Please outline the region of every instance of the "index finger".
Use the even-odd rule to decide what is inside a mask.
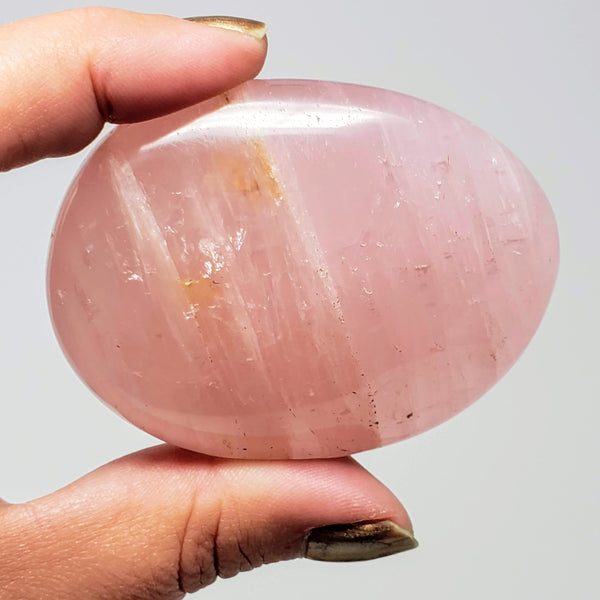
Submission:
[[[109,8],[87,8],[71,10],[21,21],[0,27],[0,87],[3,91],[0,107],[0,170],[6,170],[49,156],[60,156],[78,151],[95,138],[106,121],[123,123],[149,119],[187,106],[219,93],[255,76],[264,62],[267,47],[262,24],[243,20],[212,20],[209,25],[167,16],[141,14]],[[238,24],[234,31],[222,25]]]

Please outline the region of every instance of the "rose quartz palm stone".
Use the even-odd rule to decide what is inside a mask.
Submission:
[[[68,359],[96,394],[134,424],[170,443],[205,453],[227,457],[280,458],[334,457],[372,448],[419,433],[449,418],[479,397],[505,373],[522,352],[538,326],[550,296],[558,265],[557,231],[550,206],[530,173],[503,145],[458,116],[420,100],[384,90],[318,81],[254,81],[184,111],[145,123],[118,127],[99,147],[75,179],[60,213],[49,259],[49,297],[54,326]]]

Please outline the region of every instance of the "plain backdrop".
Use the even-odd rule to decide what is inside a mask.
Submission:
[[[405,501],[421,545],[416,551],[368,563],[340,565],[298,561],[265,567],[216,584],[193,596],[208,599],[342,598],[352,600],[377,595],[389,598],[485,600],[526,599],[593,599],[599,597],[598,568],[600,561],[599,401],[600,211],[599,35],[600,5],[597,0],[503,0],[339,1],[127,0],[109,3],[120,8],[177,15],[226,14],[264,19],[269,25],[270,52],[262,77],[327,79],[373,85],[416,95],[459,113],[499,138],[526,163],[550,198],[559,224],[562,252],[558,284],[543,323],[529,348],[508,375],[478,402],[450,422],[410,440],[360,455],[356,458]],[[74,375],[60,352],[51,330],[45,299],[45,264],[50,232],[62,198],[86,151],[72,158],[50,160],[0,176],[1,211],[0,293],[2,415],[0,419],[0,494],[10,501],[24,501],[50,492],[111,459],[156,442],[104,407]],[[0,20],[6,22],[36,14],[77,6],[74,2],[24,0],[1,3]]]

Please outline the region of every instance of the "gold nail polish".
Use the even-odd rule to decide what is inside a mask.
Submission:
[[[263,39],[266,34],[266,24],[255,20],[235,17],[223,16],[205,16],[203,17],[189,17],[185,19],[193,22],[202,23],[211,26],[235,31],[249,35],[258,39]]]
[[[412,534],[392,521],[386,520],[377,522],[367,522],[344,525],[325,526],[314,530],[310,533],[307,543],[306,557],[314,560],[338,562],[344,562],[368,560],[382,557],[416,548],[418,543]]]

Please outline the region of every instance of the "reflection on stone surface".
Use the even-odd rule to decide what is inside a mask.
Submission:
[[[133,423],[169,442],[209,454],[251,458],[324,457],[349,454],[414,435],[450,417],[480,396],[508,370],[533,335],[548,301],[558,266],[558,244],[553,214],[543,194],[523,165],[502,145],[463,119],[423,101],[383,90],[323,82],[257,80],[185,111],[146,123],[118,127],[96,151],[75,180],[59,216],[49,265],[49,298],[56,332],[73,366],[98,395]]]

